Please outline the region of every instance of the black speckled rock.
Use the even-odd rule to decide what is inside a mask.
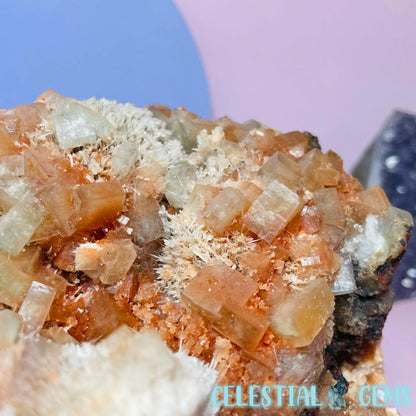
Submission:
[[[391,115],[371,146],[354,169],[353,175],[359,179],[365,188],[377,184],[383,187],[392,205],[410,212],[415,219],[416,215],[416,115],[409,114],[397,111]],[[397,270],[393,283],[393,287],[396,293],[396,298],[403,298],[416,297],[416,233],[413,233],[408,245],[407,252],[404,256]]]

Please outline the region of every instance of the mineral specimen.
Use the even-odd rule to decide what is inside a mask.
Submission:
[[[297,193],[293,192],[278,180],[274,180],[264,189],[262,193],[253,203],[243,218],[244,225],[262,239],[270,243],[274,240],[277,236],[285,227],[301,210],[303,206],[303,202]]]
[[[101,415],[144,415],[165,416],[167,409],[173,409],[170,414],[196,416],[212,416],[215,410],[209,407],[210,392],[215,382],[216,372],[196,359],[179,352],[173,354],[156,333],[148,332],[137,334],[125,327],[121,327],[108,337],[96,345],[85,344],[77,345],[72,342],[59,344],[43,337],[37,336],[26,338],[21,337],[17,342],[20,350],[15,353],[13,369],[13,381],[5,382],[3,371],[0,383],[0,401],[3,393],[8,395],[7,404],[21,414],[30,415],[38,414],[47,415],[58,414],[64,416],[78,414]],[[3,355],[0,355],[0,369],[5,364]],[[15,319],[9,316],[9,326],[13,325]],[[113,399],[116,390],[118,399]]]
[[[75,270],[82,271],[88,276],[94,279],[98,279],[105,284],[114,284],[125,277],[135,260],[137,255],[134,245],[130,239],[116,240],[112,241],[107,239],[103,239],[93,243],[87,243],[79,245],[76,249],[75,256]]]
[[[19,309],[19,315],[22,316],[24,329],[23,330],[25,334],[32,334],[39,331],[43,326],[55,296],[56,290],[39,282],[33,281],[26,296]]]
[[[214,409],[208,402],[212,384],[315,384],[320,392],[327,387],[338,403],[343,403],[348,384],[342,371],[353,377],[347,364],[357,354],[375,348],[393,298],[389,287],[394,271],[405,250],[413,223],[410,214],[391,205],[380,186],[365,189],[343,170],[342,159],[332,151],[323,154],[315,136],[297,131],[282,133],[253,120],[239,124],[226,117],[216,121],[204,120],[185,110],[156,105],[142,109],[105,100],[78,101],[47,90],[33,105],[0,111],[0,367],[0,410],[20,414],[56,414],[229,415],[256,414],[255,409]],[[310,415],[310,410],[297,407],[283,409],[281,415]],[[354,402],[344,410],[356,415]],[[261,414],[275,414],[271,408]]]
[[[374,190],[373,195],[383,187],[391,203],[398,207],[411,213],[414,219],[416,215],[416,115],[397,111],[388,117],[383,127],[369,148],[357,164],[354,170],[354,174],[364,186]],[[408,251],[398,267],[393,286],[398,299],[416,296],[416,260],[415,256],[416,250],[416,237],[413,235],[408,244]],[[382,194],[378,200],[372,202],[370,210],[377,209],[377,206],[385,207],[387,202]]]
[[[268,310],[268,314],[271,321],[271,328],[274,333],[279,336],[288,339],[296,347],[303,347],[311,344],[311,343],[333,312],[334,304],[334,296],[325,280],[318,278],[307,283],[299,292],[286,296],[284,300],[278,303]]]
[[[57,107],[53,114],[53,119],[56,133],[56,137],[59,145],[63,150],[71,149],[88,144],[94,143],[98,137],[108,137],[111,133],[113,129],[110,123],[103,117],[97,113],[73,100],[67,102],[63,101]]]

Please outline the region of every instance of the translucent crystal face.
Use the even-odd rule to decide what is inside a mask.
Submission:
[[[138,151],[137,147],[134,143],[127,141],[121,143],[114,149],[113,158],[112,172],[116,175],[121,176],[128,175],[130,171],[134,166],[138,155]]]
[[[19,253],[30,240],[37,228],[47,216],[47,213],[45,209],[36,197],[29,195],[27,196],[12,206],[0,219],[0,248],[9,253],[15,255]]]
[[[132,235],[135,242],[142,245],[147,244],[156,240],[163,236],[164,232],[163,226],[159,214],[159,204],[154,198],[144,197],[135,194],[134,200],[130,209],[127,214],[127,218],[129,218],[129,222],[127,223],[133,230]]]
[[[8,309],[0,310],[0,349],[5,349],[13,345],[16,341],[22,326],[22,320],[20,316],[14,312]]]
[[[0,302],[13,308],[17,308],[21,303],[26,295],[33,279],[33,276],[24,272],[17,267],[7,254],[0,252]]]
[[[39,282],[33,281],[25,298],[20,307],[19,314],[23,320],[23,331],[27,334],[32,334],[38,332],[43,326],[53,301],[56,293],[55,289]]]
[[[277,180],[296,192],[299,182],[301,172],[301,168],[297,163],[280,151],[277,151],[266,161],[258,172],[260,181],[263,187],[267,187],[273,180]]]
[[[81,201],[75,189],[75,188],[82,180],[82,174],[78,171],[71,171],[59,177],[57,181],[52,183],[41,191],[38,198],[51,216],[59,232],[63,236],[69,236],[75,232],[76,224],[78,220]]]
[[[76,226],[78,230],[84,230],[99,229],[112,224],[115,220],[122,212],[125,199],[125,193],[120,183],[116,181],[109,181],[105,182],[98,182],[87,184],[82,184],[74,188],[76,194],[76,198],[79,202],[78,220]]]
[[[390,204],[386,195],[383,189],[377,185],[376,185],[364,190],[360,194],[360,200],[362,201],[363,207],[368,213],[375,214],[381,214],[389,208]]]
[[[309,345],[323,326],[327,319],[331,316],[334,306],[334,296],[327,283],[324,279],[314,279],[296,293],[289,295],[281,302],[277,304],[269,310],[268,314],[272,331],[277,335],[286,338],[292,342],[295,347],[303,347]]]
[[[201,271],[188,285],[183,294],[183,299],[191,308],[205,317],[214,327],[219,332],[241,347],[251,351],[255,349],[268,327],[268,320],[264,315],[251,310],[245,307],[249,299],[258,289],[257,283],[250,278],[224,265],[220,264],[213,266],[206,266]]]
[[[199,273],[187,286],[183,295],[186,302],[200,311],[213,319],[220,317],[220,310],[223,305],[231,301],[239,306],[244,307],[248,300],[256,291],[258,287],[257,283],[252,279],[222,264],[204,267]]]
[[[223,304],[219,312],[220,318],[216,320],[212,323],[214,328],[221,334],[239,346],[248,351],[254,351],[260,342],[269,326],[269,321],[263,314],[248,310],[230,301]]]
[[[189,198],[188,203],[189,208],[192,212],[199,213],[210,203],[219,192],[219,188],[213,186],[197,184],[195,185],[191,194]]]
[[[53,115],[53,119],[56,133],[56,137],[61,148],[65,150],[94,143],[98,137],[106,137],[110,136],[113,130],[113,126],[102,116],[86,107],[74,101],[59,103],[56,110]]]
[[[319,216],[323,224],[332,225],[334,226],[345,227],[345,216],[341,202],[336,188],[325,188],[314,191],[314,202],[317,207]]]
[[[132,241],[127,239],[121,240],[108,240],[104,239],[94,243],[88,243],[82,244],[76,248],[75,257],[75,270],[83,271],[88,276],[94,279],[98,279],[105,284],[114,284],[124,278],[134,262],[137,256],[135,246]]]
[[[267,242],[272,242],[276,236],[280,233],[294,216],[300,212],[303,206],[303,202],[299,196],[277,180],[276,180],[266,187],[261,195],[253,203],[243,218],[244,225],[251,231]]]
[[[4,177],[11,176],[22,176],[24,173],[24,157],[21,155],[11,155],[9,156],[0,157],[0,176]]]
[[[339,295],[351,293],[355,291],[357,287],[356,285],[353,267],[351,259],[348,257],[344,259],[343,263],[337,273],[336,272],[335,280],[332,286],[332,290],[335,295]]]
[[[192,191],[194,183],[193,180],[196,173],[195,167],[186,162],[182,162],[174,165],[168,169],[166,176],[166,182],[165,195],[171,205],[176,208],[182,208],[185,202]]]
[[[203,211],[202,214],[203,220],[209,228],[219,235],[223,235],[237,217],[242,215],[244,208],[244,202],[242,193],[233,188],[225,188],[213,199]]]

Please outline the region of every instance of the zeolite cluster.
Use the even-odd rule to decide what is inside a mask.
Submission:
[[[215,121],[201,119],[182,108],[172,109],[159,105],[142,108],[103,99],[78,101],[47,90],[34,103],[0,111],[0,385],[0,411],[18,415],[55,414],[87,414],[176,415],[251,414],[249,409],[212,408],[209,398],[214,383],[247,386],[251,384],[317,385],[321,390],[330,387],[341,397],[347,392],[351,362],[375,357],[384,321],[394,298],[389,288],[394,270],[405,250],[413,224],[411,214],[391,206],[380,186],[365,189],[343,170],[343,161],[334,151],[322,152],[316,137],[306,132],[282,133],[251,119],[240,124],[225,117]],[[264,414],[311,415],[315,410],[292,408],[262,410]],[[365,415],[351,403],[342,414]]]

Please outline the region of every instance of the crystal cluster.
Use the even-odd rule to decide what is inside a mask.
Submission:
[[[43,336],[21,337],[16,329],[19,324],[18,315],[8,310],[0,311],[0,327],[7,325],[7,334],[1,333],[0,351],[4,353],[8,352],[17,365],[12,378],[10,372],[2,371],[2,377],[0,381],[0,401],[7,395],[8,408],[4,411],[12,410],[17,414],[33,415],[35,414],[68,416],[73,414],[106,415],[145,415],[165,416],[167,409],[176,409],[173,414],[195,416],[214,416],[215,409],[209,406],[210,392],[215,382],[216,372],[195,358],[179,353],[173,354],[156,333],[149,331],[138,334],[124,326],[119,328],[104,340],[95,345],[79,344],[73,339],[50,340]],[[162,395],[162,390],[168,393]]]
[[[342,159],[332,151],[322,152],[316,137],[306,132],[281,133],[252,119],[240,124],[226,117],[211,122],[181,108],[172,110],[159,104],[142,109],[105,100],[76,101],[48,90],[34,104],[0,112],[0,366],[5,375],[0,391],[0,405],[15,407],[21,402],[20,392],[8,401],[5,393],[37,370],[36,360],[54,369],[57,378],[51,381],[47,372],[41,374],[64,404],[65,384],[85,375],[69,355],[86,354],[96,363],[105,355],[113,369],[127,375],[129,358],[150,372],[149,365],[158,353],[165,371],[176,366],[155,338],[149,338],[147,347],[137,344],[142,357],[120,345],[119,337],[132,346],[137,336],[124,329],[126,325],[138,331],[153,329],[170,348],[216,366],[217,382],[225,384],[282,383],[320,383],[321,379],[342,385],[341,361],[378,339],[393,298],[389,286],[392,275],[406,247],[412,226],[411,214],[391,206],[383,190],[378,185],[365,189],[343,170]],[[115,414],[112,408],[96,408],[99,393],[79,389],[74,393],[91,406],[89,414]],[[26,387],[34,397],[31,404],[48,397],[31,384]],[[96,366],[92,371],[113,387],[112,376]],[[338,364],[327,367],[334,373],[328,376],[325,364],[333,360]],[[186,415],[196,414],[197,407],[188,406]],[[119,397],[114,392],[102,390],[105,397]],[[302,414],[299,407],[287,414]],[[228,409],[219,409],[219,414],[228,415]],[[129,393],[125,385],[120,397]],[[146,348],[155,349],[152,358]]]

